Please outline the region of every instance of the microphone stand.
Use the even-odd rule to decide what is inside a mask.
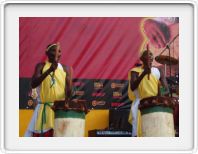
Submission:
[[[168,45],[167,44],[166,49],[168,49],[169,55],[169,71],[170,75],[169,75],[171,79],[171,60],[170,56],[171,58],[170,53],[170,46]],[[172,98],[172,83],[170,81],[170,94]]]
[[[159,56],[163,54],[161,53],[164,53],[165,50],[169,48],[170,48],[170,46],[175,40],[179,35],[178,33],[172,40],[172,41],[168,43],[164,49],[159,55]]]
[[[171,79],[171,56],[170,56],[170,46],[175,40],[180,35],[178,34],[172,40],[173,40],[167,44],[163,51],[159,54],[159,56],[162,55],[162,53],[164,53],[164,51],[166,51],[167,48],[169,53],[169,73],[170,73],[169,77],[170,76]],[[170,94],[172,98],[172,83],[170,83]],[[166,65],[166,64],[165,64]],[[165,67],[166,67],[166,66]],[[165,74],[166,75],[166,74]]]

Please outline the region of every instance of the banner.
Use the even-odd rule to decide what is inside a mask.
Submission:
[[[137,17],[19,17],[19,75],[20,81],[19,85],[20,91],[20,108],[31,108],[31,105],[28,105],[29,96],[29,90],[31,90],[30,83],[36,64],[40,62],[44,62],[46,59],[45,51],[48,44],[60,42],[62,54],[60,63],[69,66],[73,69],[73,98],[81,98],[87,100],[87,104],[90,109],[105,109],[121,107],[130,102],[128,98],[127,90],[128,86],[128,71],[138,63],[140,52],[144,50],[147,44],[151,42],[151,48],[153,52],[159,54],[159,49],[163,49],[167,42],[171,40],[174,35],[169,28],[170,26],[175,25],[175,21],[171,24],[169,19],[169,26],[165,20],[162,22],[166,25],[160,30],[169,32],[170,33],[163,38],[164,34],[160,33],[157,38],[152,34],[152,41],[149,31],[152,33],[156,29],[161,29],[156,25],[159,20]],[[177,57],[178,56],[177,51],[175,51]],[[164,18],[160,18],[161,22]],[[161,41],[157,41],[159,38]]]

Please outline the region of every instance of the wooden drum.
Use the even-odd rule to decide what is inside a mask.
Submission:
[[[151,97],[143,99],[140,101],[139,108],[141,112],[142,124],[142,136],[145,137],[174,137],[175,135],[174,124],[173,113],[175,101],[172,98],[160,96],[154,96],[156,97]]]
[[[87,111],[86,110],[85,106],[84,101],[80,100],[75,100],[77,101],[72,101],[67,108],[64,105],[64,103],[53,103],[56,104],[54,109],[55,111],[55,120],[54,133],[54,137],[84,137],[85,131],[85,115]]]

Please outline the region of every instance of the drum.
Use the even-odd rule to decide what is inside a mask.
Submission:
[[[173,99],[168,97],[160,96],[154,96],[156,97],[151,97],[143,99],[140,101],[139,108],[141,112],[142,124],[142,136],[145,137],[173,137],[175,136],[174,125],[173,112],[175,103]]]
[[[65,108],[63,102],[55,103],[53,104],[57,104],[54,106],[55,114],[55,119],[54,132],[54,136],[57,137],[84,137],[85,129],[85,112],[86,112],[82,105],[82,101],[75,101],[77,102],[72,101],[68,108]],[[77,103],[76,105],[74,104]]]

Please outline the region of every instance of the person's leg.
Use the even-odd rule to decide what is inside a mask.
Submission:
[[[133,137],[137,136],[137,124],[138,110],[139,101],[134,101],[134,103],[132,105],[132,135]]]

